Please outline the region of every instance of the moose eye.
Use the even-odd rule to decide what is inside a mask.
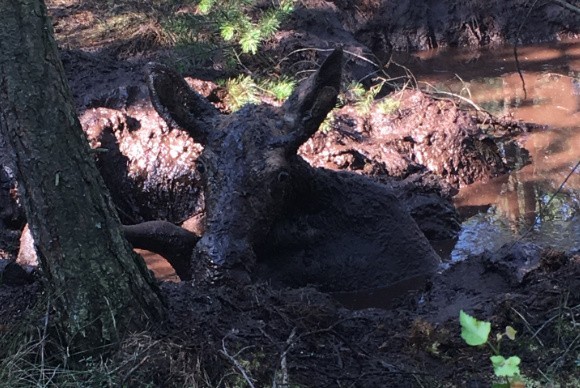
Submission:
[[[206,171],[206,169],[205,165],[202,161],[198,160],[196,162],[196,169],[200,174],[204,174]]]
[[[280,183],[284,182],[288,180],[290,176],[288,172],[286,171],[281,171],[278,175],[278,177],[277,178]]]

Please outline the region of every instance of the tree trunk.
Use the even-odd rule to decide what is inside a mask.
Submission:
[[[16,165],[24,207],[39,256],[44,280],[51,296],[55,313],[51,317],[52,323],[71,350],[82,353],[97,351],[116,341],[129,330],[139,329],[148,320],[160,320],[164,315],[165,310],[157,287],[140,256],[134,254],[122,234],[118,217],[93,160],[88,144],[74,110],[73,101],[58,54],[45,4],[42,0],[4,0],[0,12],[0,135],[6,139],[16,154]]]

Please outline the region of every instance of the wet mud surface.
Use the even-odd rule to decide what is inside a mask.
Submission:
[[[120,371],[129,387],[146,381],[156,386],[181,386],[196,381],[208,386],[235,384],[239,376],[227,378],[227,374],[243,369],[248,379],[254,383],[289,382],[307,387],[356,386],[439,386],[443,383],[452,386],[487,386],[490,380],[489,359],[484,350],[466,347],[459,335],[458,312],[462,308],[491,321],[494,332],[500,332],[508,324],[518,330],[518,341],[503,344],[502,351],[522,357],[523,373],[530,378],[540,379],[536,371],[551,373],[558,371],[560,380],[575,367],[565,349],[574,347],[578,337],[574,325],[578,318],[580,257],[552,250],[536,251],[537,264],[521,278],[502,264],[518,254],[510,251],[495,257],[480,256],[457,264],[432,280],[429,288],[405,293],[391,299],[387,309],[348,310],[331,296],[309,288],[275,290],[266,284],[238,287],[235,291],[227,288],[197,289],[186,283],[165,282],[161,287],[169,305],[170,319],[160,327],[155,324],[150,331],[128,337],[114,356],[122,366]],[[14,321],[32,307],[38,295],[38,284],[18,287],[0,286],[2,307],[0,329],[7,332]]]
[[[490,320],[495,333],[510,325],[518,330],[518,341],[506,343],[503,351],[521,356],[523,374],[538,381],[561,381],[565,387],[576,371],[580,309],[580,257],[577,250],[539,247],[528,241],[514,244],[511,240],[501,248],[469,256],[467,260],[450,264],[425,283],[414,279],[368,293],[323,293],[313,288],[280,289],[263,282],[236,288],[196,288],[186,282],[179,283],[160,255],[141,252],[161,282],[170,312],[168,322],[153,323],[150,331],[129,337],[114,356],[122,366],[119,372],[127,386],[138,386],[146,382],[156,386],[208,386],[245,385],[248,380],[257,385],[340,386],[455,386],[488,387],[492,374],[487,352],[465,346],[459,335],[458,313],[461,308],[481,319]],[[521,167],[505,153],[506,145],[526,155],[519,136],[538,133],[538,127],[509,119],[496,119],[416,91],[406,91],[393,95],[401,104],[395,113],[384,114],[376,110],[365,116],[348,104],[336,112],[334,130],[318,133],[301,148],[300,154],[314,166],[350,171],[394,188],[428,238],[434,242],[457,238],[465,214],[486,204],[465,202],[455,194],[505,178],[505,173]],[[149,220],[166,219],[199,234],[203,232],[203,196],[195,163],[202,147],[181,131],[168,128],[152,109],[143,79],[143,60],[120,60],[106,52],[82,52],[74,49],[61,52],[81,120],[101,171],[124,223],[131,224]],[[314,1],[309,8],[300,9],[265,54],[279,56],[305,46],[331,47],[340,42],[356,53],[373,53],[377,59],[387,60],[391,50],[502,43],[514,38],[515,28],[508,19],[520,5],[517,1],[485,5],[504,18],[487,15],[474,3],[441,2],[437,7],[418,6],[412,10],[408,1],[386,7],[380,2]],[[25,220],[17,202],[17,190],[9,159],[2,152],[0,175],[0,259],[16,259]],[[9,333],[42,296],[41,282],[12,285],[0,284],[0,334]],[[531,14],[532,22],[521,30],[521,38],[529,42],[574,34],[575,18],[552,3]],[[220,106],[220,87],[206,79],[189,78],[190,85]],[[367,65],[352,58],[346,65],[347,78],[359,78],[369,72]],[[64,7],[54,14],[63,21],[75,12]],[[315,21],[323,17],[329,22],[323,32]],[[318,59],[295,56],[296,61]]]

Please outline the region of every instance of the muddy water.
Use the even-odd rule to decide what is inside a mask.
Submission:
[[[484,184],[476,184],[463,188],[455,199],[455,204],[464,219],[458,241],[440,249],[444,256],[448,255],[455,261],[487,249],[492,251],[511,241],[520,238],[545,246],[552,246],[567,250],[580,248],[580,166],[568,177],[580,159],[580,40],[522,47],[517,48],[524,83],[518,74],[512,47],[481,51],[453,50],[434,50],[399,59],[414,71],[420,84],[427,89],[459,94],[470,99],[484,109],[498,115],[510,114],[524,121],[541,125],[546,127],[523,136],[518,141],[530,153],[531,163],[517,171]],[[509,155],[524,166],[525,157],[517,155]],[[565,185],[557,191],[568,176]]]
[[[160,280],[165,281],[179,282],[180,280],[171,266],[163,257],[158,254],[146,250],[140,249],[135,249],[135,251],[143,257],[146,263],[148,268],[152,271],[155,277]]]
[[[461,189],[454,202],[463,219],[461,231],[457,240],[438,242],[435,247],[443,258],[458,261],[487,250],[495,251],[505,244],[520,239],[544,246],[552,246],[565,250],[580,249],[580,166],[569,176],[580,159],[580,41],[519,47],[518,53],[525,86],[525,92],[514,60],[512,47],[478,51],[454,49],[433,50],[394,58],[413,72],[422,88],[433,91],[458,94],[473,101],[482,108],[497,115],[511,115],[518,119],[546,127],[520,137],[519,142],[529,153],[531,164],[525,155],[511,154],[506,156],[520,164],[521,169],[486,183],[477,183]],[[335,298],[347,307],[357,309],[372,307],[389,308],[396,299],[407,293],[416,292],[422,283],[413,280],[392,286],[366,292],[337,294]],[[560,186],[567,178],[566,184],[559,190]],[[505,150],[506,154],[514,151]]]

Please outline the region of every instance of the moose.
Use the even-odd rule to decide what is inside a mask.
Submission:
[[[266,105],[247,105],[233,114],[222,114],[209,101],[189,87],[183,77],[169,67],[155,63],[147,64],[147,83],[154,108],[169,125],[186,131],[205,148],[195,164],[203,180],[205,207],[205,231],[200,238],[192,238],[175,226],[160,223],[161,235],[170,236],[171,244],[158,244],[157,248],[179,246],[175,242],[187,237],[194,252],[178,259],[170,252],[171,262],[182,279],[192,278],[197,282],[225,280],[244,283],[254,278],[268,280],[275,284],[296,286],[315,285],[326,291],[349,291],[381,287],[414,277],[433,273],[439,262],[439,258],[408,212],[388,187],[357,174],[311,167],[296,151],[316,132],[330,110],[335,106],[341,83],[343,54],[340,48],[332,52],[317,71],[301,84],[281,107]],[[150,248],[155,244],[155,236],[143,236],[137,226],[126,228],[127,237],[135,245]],[[162,254],[163,250],[152,248]]]

